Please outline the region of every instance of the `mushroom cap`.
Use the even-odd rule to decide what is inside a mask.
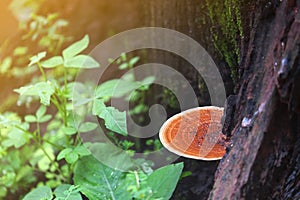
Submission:
[[[191,109],[185,111],[175,115],[167,120],[162,126],[159,132],[159,136],[160,140],[166,149],[178,155],[189,158],[201,160],[217,160],[221,159],[224,155],[226,151],[225,139],[227,138],[222,133],[222,128],[221,119],[223,115],[223,108],[219,107],[211,106],[206,106],[204,107],[199,107]]]

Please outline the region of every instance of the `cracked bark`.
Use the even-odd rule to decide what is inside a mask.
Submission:
[[[300,100],[300,28],[300,1],[289,0],[280,2],[257,1],[253,20],[253,24],[249,38],[249,45],[244,51],[241,69],[241,80],[236,102],[232,109],[236,110],[229,124],[227,130],[227,134],[232,135],[230,148],[227,155],[222,160],[215,175],[215,183],[208,199],[300,199],[300,193]]]

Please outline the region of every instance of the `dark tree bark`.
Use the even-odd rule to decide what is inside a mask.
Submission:
[[[241,50],[240,79],[236,86],[237,96],[229,98],[228,110],[231,114],[227,115],[223,132],[231,139],[227,154],[222,160],[215,175],[215,182],[213,188],[208,184],[205,188],[211,190],[209,199],[300,199],[300,193],[300,103],[300,50],[300,1],[293,0],[279,1],[243,1],[242,12],[244,35],[240,44]],[[195,11],[196,7],[200,8],[203,2],[193,1],[150,1],[150,21],[152,26],[160,26],[174,29],[182,32],[194,38],[208,49],[214,55],[216,54],[207,43],[207,32],[202,35],[200,31],[207,27],[201,26],[191,19],[201,15],[201,11]],[[207,199],[206,193],[198,194],[194,191],[201,191],[201,177],[211,173],[205,170],[201,172],[199,162],[198,164],[199,170],[193,171],[198,173],[198,181],[194,187],[192,198]],[[230,80],[222,67],[222,59],[214,57],[220,68],[225,80]],[[190,69],[182,72],[188,76]],[[189,77],[192,83],[196,81],[193,77]],[[188,169],[191,163],[185,160]],[[179,188],[184,188],[179,183]],[[232,90],[226,90],[230,94]],[[182,184],[188,185],[188,181]]]
[[[252,25],[248,45],[245,49],[241,66],[241,77],[240,86],[235,105],[231,108],[235,109],[234,116],[229,121],[233,130],[228,129],[226,133],[232,135],[231,144],[228,150],[228,154],[223,158],[216,173],[214,187],[210,194],[210,199],[300,199],[300,193],[300,100],[300,58],[300,1],[289,0],[287,1],[257,1],[253,10]]]

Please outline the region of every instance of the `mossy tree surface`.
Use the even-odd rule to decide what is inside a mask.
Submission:
[[[208,14],[212,25],[210,29],[212,36],[214,46],[217,50],[222,56],[229,66],[231,73],[231,77],[235,83],[239,79],[238,70],[241,56],[240,55],[240,40],[243,36],[243,32],[241,16],[240,5],[240,1],[236,0],[212,1],[206,0],[206,5],[208,10]]]

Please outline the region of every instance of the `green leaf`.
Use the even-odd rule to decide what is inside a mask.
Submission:
[[[129,63],[129,67],[131,67],[131,68],[138,62],[140,58],[138,57],[132,57],[134,58],[130,59]]]
[[[123,172],[115,170],[104,165],[97,160],[92,156],[85,156],[79,160],[75,168],[74,173],[74,183],[79,186],[82,193],[90,199],[97,200],[106,200],[110,199],[115,200],[132,200],[130,193],[126,189],[124,179],[125,174]]]
[[[24,200],[51,200],[53,198],[51,188],[47,186],[43,186],[39,187],[33,190],[26,195],[23,199]]]
[[[91,154],[90,150],[89,150],[84,146],[77,146],[76,148],[75,146],[74,152],[81,156],[86,156]]]
[[[21,56],[26,54],[28,50],[28,48],[23,46],[22,46],[15,48],[15,49],[13,53],[14,56]]]
[[[42,67],[47,68],[52,68],[62,65],[64,62],[62,57],[60,56],[55,56],[47,60],[42,62],[41,65]]]
[[[73,57],[69,59],[64,62],[65,67],[70,68],[83,68],[87,69],[92,68],[96,68],[100,66],[98,62],[91,57],[87,55],[80,55]]]
[[[46,57],[46,52],[41,52],[36,55],[30,58],[30,62],[28,66],[30,67],[31,66],[39,62],[42,58]]]
[[[101,163],[112,168],[117,170],[126,171],[131,170],[134,166],[133,162],[130,156],[123,150],[111,143],[93,143],[89,148],[92,153],[92,155],[96,158],[101,161]]]
[[[110,58],[109,57],[108,62],[112,64],[114,61],[114,59]]]
[[[64,127],[63,130],[64,133],[68,135],[73,135],[77,133],[77,129],[74,127]]]
[[[116,108],[112,107],[106,107],[103,101],[104,100],[96,100],[94,101],[93,110],[93,114],[98,116],[101,118],[105,121],[105,126],[110,130],[120,134],[126,136],[128,135],[127,128],[126,117],[126,113],[125,111],[123,112],[118,111]]]
[[[96,88],[95,94],[95,98],[110,97],[117,97],[115,98],[121,97],[127,94],[128,94],[141,86],[141,84],[140,83],[126,80],[118,79],[114,79],[103,83]]]
[[[54,151],[52,146],[48,144],[44,144],[43,147],[43,149],[47,152],[48,156],[46,156],[43,150],[39,149],[35,152],[30,161],[33,163],[35,161],[32,159],[36,159],[36,160],[39,170],[44,171],[44,172],[48,171],[52,162],[52,158],[54,160],[55,158]],[[49,158],[51,159],[50,161],[49,159]]]
[[[117,79],[113,79],[115,80],[110,80],[103,83],[96,88],[95,97],[95,98],[99,98],[109,96],[107,97],[112,97],[113,93],[114,93],[116,85],[117,85],[119,80]]]
[[[103,100],[101,99],[95,99],[93,103],[92,114],[94,115],[98,115],[105,109],[106,105],[105,105]]]
[[[25,86],[18,89],[13,90],[18,93],[22,96],[24,95],[33,96],[39,96],[40,100],[41,103],[46,106],[50,105],[50,100],[51,96],[54,92],[55,91],[54,86],[51,82],[40,82],[33,85]]]
[[[63,53],[63,58],[66,60],[71,58],[75,56],[81,52],[88,47],[89,41],[89,36],[87,35],[85,35],[82,39],[74,43],[65,49],[63,50],[62,55]]]
[[[145,78],[142,82],[143,85],[148,85],[152,84],[155,80],[155,77],[153,76],[149,76]]]
[[[129,135],[128,134],[127,129],[126,116],[126,112],[121,112],[116,109],[113,107],[106,107],[106,110],[105,110],[99,115],[98,116],[103,119],[105,120],[105,126],[110,130],[125,136]]]
[[[8,138],[3,141],[2,144],[3,146],[8,147],[14,146],[15,148],[19,148],[28,142],[32,136],[15,127],[12,127],[7,134],[7,136]],[[22,125],[19,125],[22,129],[27,130],[28,130],[29,126],[27,123],[23,123]]]
[[[49,121],[52,117],[52,115],[48,114],[46,115],[45,115],[38,119],[39,124],[40,123],[43,123]]]
[[[120,57],[123,62],[125,62],[127,59],[126,53],[122,52],[124,53],[121,53]]]
[[[3,74],[7,72],[8,72],[11,67],[12,63],[12,58],[10,57],[6,57],[2,62],[0,65],[0,73]]]
[[[46,112],[47,108],[44,106],[42,104],[36,112],[36,114],[37,118],[41,118]]]
[[[119,67],[120,70],[123,70],[127,68],[128,66],[128,64],[126,63],[122,63]]]
[[[69,184],[63,184],[59,186],[54,190],[54,194],[56,198],[55,200],[82,200],[82,198],[79,192],[77,190],[75,185],[75,187]]]
[[[93,130],[97,128],[98,124],[90,122],[84,122],[86,123],[82,123],[79,128],[78,131],[81,132],[88,132]]]
[[[71,152],[72,152],[72,149],[70,148],[65,148],[67,149],[63,149],[57,156],[57,160],[61,160],[61,159],[65,158],[65,156]]]
[[[180,179],[182,179],[191,175],[192,175],[192,172],[190,171],[186,171],[182,172],[182,173],[180,177]]]
[[[26,122],[33,123],[33,122],[37,122],[37,118],[33,115],[26,115],[24,118]]]
[[[68,162],[66,163],[72,164],[76,162],[78,160],[79,156],[76,152],[72,151],[70,152],[69,153],[65,155],[65,160]]]
[[[154,194],[152,197],[153,199],[157,198],[166,199],[170,199],[176,187],[178,181],[182,172],[183,167],[183,163],[177,163],[179,164],[174,164],[166,166],[156,170],[148,177],[147,182],[147,186],[151,187]]]

